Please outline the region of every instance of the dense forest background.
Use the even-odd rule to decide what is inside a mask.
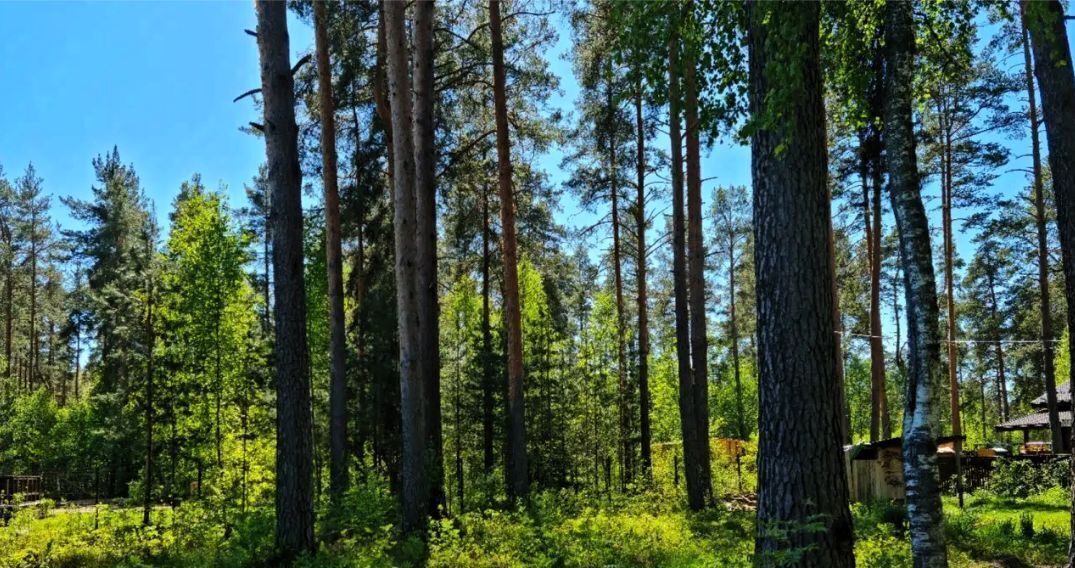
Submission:
[[[301,184],[301,278],[286,281],[291,301],[281,306],[273,251],[281,212],[273,210],[272,168],[251,172],[244,199],[233,200],[195,174],[178,188],[146,188],[117,147],[86,158],[96,177],[90,199],[67,198],[29,163],[0,170],[0,474],[36,474],[69,498],[118,497],[159,505],[206,499],[225,527],[276,501],[279,364],[308,373],[313,496],[318,511],[374,478],[405,498],[402,516],[454,515],[512,502],[532,488],[632,494],[659,480],[686,484],[691,504],[756,490],[759,423],[759,326],[755,212],[759,206],[750,186],[727,184],[720,155],[749,160],[742,147],[764,126],[749,113],[744,8],[736,4],[654,4],[502,2],[495,40],[487,4],[463,1],[409,9],[405,40],[393,35],[387,4],[288,2],[292,17],[317,28],[318,46],[290,45]],[[963,434],[965,450],[1012,442],[992,426],[1031,410],[1030,402],[1070,375],[1066,301],[1051,171],[1044,161],[1028,35],[1016,3],[916,3],[913,128],[940,305],[939,434]],[[888,153],[881,144],[885,85],[883,3],[824,3],[818,17],[834,287],[844,444],[901,436],[908,393],[909,329],[896,219],[885,196]],[[400,342],[410,342],[400,311],[400,157],[393,41],[403,41],[413,61],[416,126],[422,99],[429,103],[426,169],[432,200],[417,196],[417,270],[411,285],[424,343],[415,340],[416,365],[431,377],[419,399],[409,400]],[[409,436],[429,436],[428,506],[407,510]],[[690,340],[696,405],[684,415],[682,346]],[[676,27],[684,67],[670,64],[661,25]],[[272,114],[270,94],[252,91],[236,100]],[[281,320],[301,325],[304,342],[279,343]],[[689,336],[678,311],[680,269],[690,304]],[[573,108],[562,113],[564,61],[570,66]],[[516,392],[512,355],[517,337],[525,396]],[[514,434],[526,416],[521,475]],[[735,476],[710,475],[710,459],[734,468]],[[409,426],[408,404],[421,404],[424,423]],[[242,126],[253,137],[264,137],[268,122]],[[695,441],[685,440],[684,420],[696,420]],[[428,84],[419,84],[419,63],[432,65]],[[511,151],[506,194],[503,175],[503,151]],[[503,84],[494,81],[491,62],[499,58]],[[507,260],[506,231],[519,252]]]

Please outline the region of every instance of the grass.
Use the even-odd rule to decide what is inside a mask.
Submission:
[[[312,567],[358,567],[421,566],[442,567],[751,566],[754,527],[752,512],[716,510],[695,514],[686,513],[677,495],[658,492],[611,498],[563,491],[539,493],[525,509],[473,511],[433,523],[427,544],[415,539],[400,539],[393,523],[396,513],[394,500],[382,486],[359,487],[350,498],[339,525],[348,527],[300,565]],[[38,509],[22,510],[0,531],[0,568],[142,566],[262,566],[271,553],[273,519],[270,508],[253,509],[242,516],[233,510],[225,523],[220,507],[189,502],[174,510],[162,507],[154,511],[154,527],[142,528],[140,509],[102,507],[96,512],[61,512]],[[1066,557],[1068,514],[1067,491],[1056,488],[1024,499],[1008,499],[985,493],[968,496],[962,511],[952,497],[944,500],[952,567],[974,567],[1062,565]],[[853,505],[857,538],[855,550],[859,567],[898,568],[911,565],[902,510],[886,504]]]
[[[983,492],[967,495],[964,500],[964,511],[978,514],[983,522],[994,523],[1010,522],[1018,523],[1022,515],[1030,515],[1036,527],[1060,531],[1069,531],[1070,511],[1070,496],[1065,489],[1057,487],[1045,492],[1022,499],[1002,497]],[[944,499],[944,507],[946,511],[959,511],[958,498],[947,495]]]
[[[1070,517],[1069,511],[1070,503],[1067,490],[1055,487],[1042,493],[1019,499],[1002,497],[982,492],[967,496],[961,511],[955,498],[946,497],[944,503],[950,547],[968,559],[970,566],[1058,566],[1066,564]]]

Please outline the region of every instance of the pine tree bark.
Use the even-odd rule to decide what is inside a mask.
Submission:
[[[880,170],[881,154],[880,139],[876,132],[865,132],[861,139],[861,178],[863,189],[863,213],[870,281],[870,300],[869,311],[870,333],[871,393],[870,440],[874,442],[891,437],[891,426],[887,404],[885,358],[880,303],[880,287],[881,267],[883,262],[881,245],[882,227],[881,192],[882,174]]]
[[[488,187],[483,185],[482,200],[483,225],[482,232],[482,312],[481,318],[482,334],[482,405],[483,461],[484,469],[487,475],[492,474],[495,467],[495,452],[494,448],[495,428],[495,388],[496,378],[493,366],[493,354],[490,301],[491,288],[490,283],[491,277],[490,220]]]
[[[704,509],[706,496],[701,475],[697,421],[696,416],[694,378],[690,353],[690,324],[688,310],[688,293],[686,249],[686,229],[682,148],[683,140],[681,132],[679,38],[674,27],[669,44],[669,121],[672,170],[671,174],[673,234],[673,285],[677,366],[679,378],[679,404],[685,474],[689,509],[696,511]]]
[[[526,497],[529,491],[524,404],[524,374],[522,356],[521,316],[519,298],[518,265],[515,220],[515,207],[512,182],[511,148],[506,97],[506,78],[502,26],[499,0],[488,0],[494,81],[494,104],[497,139],[498,179],[501,208],[502,245],[504,276],[503,316],[507,343],[508,367],[508,411],[509,429],[508,452],[508,495],[512,500]]]
[[[276,549],[285,560],[314,548],[313,461],[312,419],[306,325],[305,292],[303,264],[303,224],[301,202],[301,172],[299,164],[294,88],[291,70],[285,4],[258,0],[256,4],[267,160],[269,185],[271,189],[275,310],[274,315],[276,336],[274,346],[277,397],[276,492]]]
[[[608,112],[607,123],[605,128],[608,139],[608,168],[613,244],[612,254],[616,316],[617,367],[618,383],[619,445],[620,480],[621,489],[625,489],[631,474],[631,461],[627,390],[627,381],[623,284],[621,265],[621,254],[618,163],[615,130],[615,99],[612,87],[611,59],[607,64],[606,104]]]
[[[708,501],[712,499],[708,395],[708,370],[705,297],[705,247],[703,238],[698,97],[694,56],[689,50],[684,58],[683,73],[684,115],[686,126],[687,243],[691,357],[692,361],[695,414],[699,460],[697,464],[704,497]]]
[[[635,95],[635,114],[637,131],[636,140],[636,160],[637,176],[635,213],[637,254],[636,262],[638,329],[638,368],[640,419],[640,440],[641,462],[644,479],[648,482],[652,481],[652,461],[651,452],[652,438],[650,416],[649,367],[649,339],[646,243],[645,186],[646,170],[645,147],[645,127],[643,115],[642,86],[639,79]]]
[[[342,255],[337,167],[335,108],[333,99],[330,54],[328,41],[326,8],[324,2],[313,2],[320,110],[323,189],[324,198],[329,334],[330,383],[329,402],[330,473],[329,488],[331,498],[337,502],[348,486],[347,419],[346,344],[344,313]]]
[[[891,416],[887,395],[887,378],[881,314],[881,275],[884,259],[882,244],[883,237],[882,194],[884,179],[882,152],[882,134],[879,124],[883,119],[884,69],[883,54],[879,52],[874,55],[873,66],[873,77],[870,84],[869,99],[871,117],[877,121],[868,134],[868,147],[869,173],[871,178],[873,227],[871,257],[871,373],[877,365],[878,393],[881,437],[887,439],[892,436]],[[897,338],[897,362],[899,359]]]
[[[757,288],[759,371],[758,532],[755,550],[760,562],[791,548],[804,551],[796,566],[853,566],[852,530],[843,453],[840,399],[831,394],[840,388],[836,365],[836,336],[833,315],[830,196],[828,188],[826,130],[820,63],[820,6],[811,2],[773,7],[752,4],[749,33],[750,99],[755,117],[764,110],[772,89],[789,88],[772,77],[777,65],[792,69],[796,91],[790,96],[785,118],[772,127],[757,127],[752,136],[752,175],[754,190],[755,265]],[[794,529],[819,517],[825,525],[824,531],[803,531]],[[793,527],[781,538],[768,527]],[[768,29],[793,36],[774,40]],[[780,52],[788,45],[801,47],[793,53]]]
[[[1024,2],[1019,2],[1023,47],[1025,80],[1028,98],[1028,120],[1030,124],[1033,176],[1033,200],[1037,241],[1038,281],[1040,300],[1041,333],[1044,381],[1052,444],[1053,448],[1063,448],[1062,425],[1060,421],[1056,389],[1054,336],[1052,322],[1051,295],[1049,281],[1049,257],[1044,192],[1039,123],[1031,45],[1026,19],[1026,8]]]
[[[413,532],[423,527],[428,506],[427,452],[426,447],[427,436],[424,387],[425,383],[421,374],[420,327],[417,281],[416,170],[409,58],[405,28],[405,2],[385,2],[384,7],[389,91],[395,165],[393,182],[394,192],[395,259],[400,356],[399,360],[402,424],[402,484],[401,491],[404,532]]]
[[[1026,3],[1028,23],[1035,64],[1035,73],[1040,89],[1043,119],[1046,128],[1049,164],[1051,169],[1067,297],[1075,299],[1075,79],[1072,72],[1072,62],[1062,5],[1057,0],[1045,2]],[[1075,532],[1071,532],[1073,536],[1069,548],[1069,563],[1075,562]],[[1068,329],[1075,329],[1075,310],[1068,309]],[[1071,506],[1075,511],[1075,489]],[[1075,355],[1075,350],[1069,347],[1069,356]],[[1075,531],[1075,515],[1071,527]]]
[[[884,124],[884,139],[890,196],[898,230],[904,273],[909,360],[902,445],[907,512],[914,564],[925,568],[947,566],[947,559],[936,457],[936,439],[939,426],[937,413],[940,391],[939,313],[931,253],[929,226],[922,201],[916,154],[912,110],[915,43],[912,4],[891,0],[886,3],[885,32],[886,66]]]
[[[419,322],[419,372],[424,384],[424,399],[427,435],[427,481],[429,488],[429,514],[437,516],[446,503],[444,483],[439,337],[439,309],[437,283],[437,248],[434,125],[434,44],[433,40],[434,12],[434,0],[422,0],[414,4],[414,54],[413,60],[414,102],[415,179],[417,228],[417,287]]]
[[[941,176],[943,252],[945,277],[947,369],[949,384],[949,393],[951,432],[953,438],[955,470],[954,482],[959,501],[959,507],[963,507],[962,470],[962,445],[961,440],[962,430],[959,377],[958,372],[958,346],[956,342],[957,324],[957,316],[954,295],[954,245],[952,211],[953,206],[952,141],[952,133],[947,117],[948,104],[939,101],[942,133],[942,153]]]

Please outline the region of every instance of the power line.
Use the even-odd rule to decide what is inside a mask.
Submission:
[[[942,339],[936,342],[944,345],[948,343],[971,344],[1039,344],[1046,342],[1040,339],[1034,340],[1012,339],[961,339],[953,340]],[[891,340],[894,338],[883,336],[879,336],[867,334],[834,331],[835,334],[855,338],[872,339]],[[1056,339],[1050,339],[1048,343],[1058,343],[1062,340]]]

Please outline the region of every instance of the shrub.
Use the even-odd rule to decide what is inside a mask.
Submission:
[[[997,460],[985,488],[998,496],[1010,498],[1024,498],[1030,495],[1040,493],[1054,487],[1065,487],[1070,485],[1071,478],[1067,459],[1058,459],[1038,466],[1028,460]]]
[[[1034,537],[1035,533],[1033,522],[1033,516],[1028,512],[1022,512],[1019,519],[1020,534],[1025,538],[1030,539]]]

